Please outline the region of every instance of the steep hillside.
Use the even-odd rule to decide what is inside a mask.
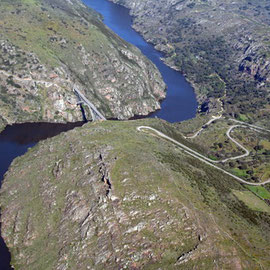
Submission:
[[[170,65],[181,70],[194,85],[201,101],[211,102],[211,98],[222,98],[225,104],[226,112],[236,117],[243,113],[252,121],[258,120],[267,123],[270,117],[269,97],[270,81],[270,41],[269,37],[270,31],[270,8],[269,1],[249,0],[162,0],[158,1],[152,0],[111,0],[116,3],[122,4],[131,9],[131,13],[134,17],[134,28],[142,34],[146,40],[155,44],[157,48],[165,53],[165,61]]]
[[[16,269],[59,269],[225,269],[269,269],[270,207],[232,178],[191,157],[169,142],[136,129],[139,125],[150,125],[180,140],[184,140],[172,126],[156,119],[121,122],[105,122],[89,124],[40,143],[23,156],[15,160],[5,178],[1,192],[2,224],[3,236],[12,254],[12,262]]]
[[[159,100],[165,97],[165,86],[158,71],[153,64],[149,61],[134,47],[118,37],[103,24],[99,15],[85,6],[78,0],[63,1],[57,0],[8,0],[1,1],[0,13],[0,126],[16,122],[37,121],[49,121],[58,122],[73,121],[81,119],[80,109],[76,105],[76,98],[72,90],[75,83],[95,105],[108,117],[124,119],[129,118],[137,114],[146,114],[159,108]]]

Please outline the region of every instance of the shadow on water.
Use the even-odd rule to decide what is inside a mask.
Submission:
[[[86,121],[79,121],[81,122],[69,123],[27,123],[11,125],[6,127],[4,131],[0,135],[0,143],[14,143],[18,145],[26,145],[36,143],[42,140],[53,137],[61,133],[83,125]]]
[[[80,107],[82,115],[83,121],[85,122],[89,121],[87,119],[85,110],[81,104],[80,103]]]
[[[0,134],[0,187],[1,187],[4,176],[14,158],[22,155],[27,152],[28,149],[32,147],[38,142],[57,135],[61,133],[83,125],[86,122],[76,122],[74,123],[61,124],[47,123],[30,123],[18,124],[7,126],[5,130]],[[14,269],[10,266],[10,254],[4,242],[2,237],[0,237],[0,270],[10,270]],[[1,231],[1,223],[0,225],[0,233]]]

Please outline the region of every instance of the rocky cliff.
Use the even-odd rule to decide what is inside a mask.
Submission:
[[[154,119],[136,121],[92,123],[40,143],[23,156],[14,161],[5,178],[0,197],[2,212],[2,234],[12,254],[12,263],[16,269],[46,270],[85,269],[248,269],[270,269],[269,255],[270,225],[269,205],[266,212],[250,208],[234,194],[250,195],[246,188],[228,176],[189,156],[169,142],[136,130],[139,125],[151,125],[181,141],[184,140],[172,126]],[[255,197],[254,203],[261,199]]]
[[[267,121],[270,117],[270,110],[269,105],[270,101],[269,90],[270,71],[269,42],[270,25],[269,14],[270,6],[267,0],[241,1],[230,0],[226,1],[214,0],[162,0],[158,1],[150,0],[111,0],[116,3],[122,4],[131,9],[131,13],[134,18],[134,28],[143,34],[146,40],[155,44],[157,49],[165,53],[165,60],[169,65],[181,70],[194,85],[201,101],[206,101],[212,98],[222,98],[225,104],[226,112],[237,117],[244,115],[251,120]]]
[[[55,0],[34,0],[29,1],[19,0],[15,1],[2,1],[0,7],[0,25],[1,29],[0,38],[0,126],[17,122],[38,121],[63,122],[81,120],[81,114],[79,109],[76,105],[76,98],[72,91],[75,83],[106,117],[126,119],[136,115],[144,115],[159,108],[159,101],[165,97],[165,86],[159,72],[153,64],[141,54],[139,50],[118,37],[103,24],[99,15],[76,0],[65,1]]]

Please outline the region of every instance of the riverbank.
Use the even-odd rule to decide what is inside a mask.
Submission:
[[[42,86],[42,95],[45,95],[45,91],[49,91],[53,101],[57,103],[57,111],[52,110],[50,111],[47,105],[46,100],[42,100],[42,113],[45,113],[46,117],[35,115],[35,108],[29,107],[23,107],[24,113],[20,120],[10,120],[6,123],[29,121],[36,121],[32,119],[33,115],[39,120],[58,121],[64,121],[60,116],[66,115],[66,120],[71,119],[76,120],[81,114],[76,105],[76,100],[74,94],[66,96],[61,92],[64,88],[72,89],[73,74],[62,70],[50,70],[46,66],[38,76],[25,74],[22,76],[19,68],[16,72],[12,82],[19,89],[30,87],[32,82],[37,83],[36,92]],[[168,86],[167,98],[162,103],[162,107],[159,111],[152,113],[151,117],[160,117],[169,121],[174,122],[189,119],[195,116],[197,107],[196,98],[192,89],[188,84],[180,73],[171,69],[160,60],[161,56],[152,46],[148,44],[136,33],[131,31],[126,33],[127,42],[131,36],[134,45],[144,49],[144,54],[151,60],[157,64],[165,79]],[[0,160],[5,161],[1,163],[1,179],[6,172],[13,159],[25,153],[29,148],[34,146],[39,141],[56,135],[64,131],[69,130],[61,126],[66,130],[57,130],[57,124],[42,124],[38,123],[9,126],[4,130],[5,122],[0,128],[3,132],[0,135],[0,141],[1,149]],[[144,75],[139,77],[143,86],[147,84],[149,89],[153,87],[156,100],[165,99],[160,90],[164,85],[158,76],[158,72],[151,73],[152,64],[149,62],[149,65],[142,63],[143,57],[138,59],[140,64],[145,67],[139,71]],[[67,114],[65,114],[62,99],[66,97],[72,110],[76,112],[73,118]],[[139,91],[145,99],[145,92],[135,82],[136,92],[132,94],[136,101],[138,98],[137,91]],[[10,258],[8,251],[4,245],[2,240],[1,250],[3,250],[2,255],[6,258],[5,262],[9,262]],[[29,62],[34,61],[39,65],[40,61],[36,55],[29,55]],[[134,61],[134,55],[130,56],[129,52],[125,51],[121,53],[130,60],[127,61]],[[126,27],[126,22],[132,20],[125,10],[125,17],[126,21],[121,22],[122,26]],[[51,129],[56,131],[52,136],[46,133]],[[12,45],[5,45],[9,47],[9,51],[12,55]],[[145,103],[142,99],[142,106],[146,107],[149,100]],[[81,48],[81,53],[85,56],[85,48]],[[10,266],[6,263],[5,270],[10,270]],[[109,78],[110,86],[115,78]],[[94,102],[100,105],[100,101],[94,98]],[[48,72],[52,74],[48,78],[45,76]],[[132,80],[127,79],[127,82],[132,85]],[[19,50],[18,53],[24,53],[28,56],[24,51]],[[55,95],[55,88],[57,88],[58,95]],[[159,108],[154,103],[153,108]],[[32,114],[28,117],[27,115],[28,111]],[[52,42],[59,40],[54,38]],[[64,47],[69,45],[62,44]],[[2,77],[6,74],[1,73]],[[43,132],[45,135],[40,137]],[[105,21],[107,16],[104,16]],[[144,60],[146,64],[148,61]],[[143,111],[138,109],[139,112]]]
[[[106,0],[84,0],[83,2],[88,6],[101,14],[103,18],[103,22],[118,35],[125,40],[139,48],[144,55],[154,63],[159,70],[167,87],[166,99],[161,102],[161,109],[154,113],[151,113],[151,117],[158,117],[170,122],[178,122],[190,119],[195,117],[198,106],[195,93],[191,85],[187,81],[181,73],[176,70],[169,67],[162,59],[162,53],[156,50],[152,44],[148,44],[144,38],[132,28],[132,18],[129,13],[129,10],[121,5],[115,4]]]
[[[133,269],[135,257],[136,268],[172,269],[179,266],[189,269],[195,265],[202,269],[224,268],[235,269],[239,264],[247,265],[255,269],[260,264],[267,270],[270,262],[265,259],[269,253],[268,245],[269,241],[269,206],[259,198],[253,196],[252,201],[257,208],[248,208],[247,199],[253,195],[245,186],[233,180],[231,176],[193,156],[188,154],[171,142],[177,142],[190,145],[172,125],[161,119],[148,119],[133,121],[104,121],[86,124],[82,127],[40,143],[21,158],[16,159],[6,175],[0,198],[3,209],[3,230],[5,239],[11,250],[16,269],[55,269],[61,268],[85,269],[89,266],[94,269]],[[147,134],[136,129],[141,126],[148,126],[168,136],[170,140]],[[15,236],[13,230],[16,226]]]
[[[0,93],[0,126],[8,124],[28,122],[74,122],[82,119],[73,90],[75,84],[107,118],[127,119],[138,114],[147,114],[160,108],[159,100],[165,97],[165,85],[156,67],[135,47],[121,39],[103,24],[96,11],[88,8],[79,1],[73,0],[64,2],[57,0],[55,5],[49,0],[39,0],[35,2],[24,1],[20,4],[14,4],[10,1],[4,1],[0,7],[1,19],[5,23],[0,36],[0,78],[1,82]],[[17,14],[11,21],[10,13]],[[23,31],[22,35],[15,35]],[[35,14],[39,14],[38,19]]]
[[[114,4],[122,6],[128,9],[129,13],[132,18],[132,28],[137,33],[142,36],[145,41],[150,44],[158,51],[162,54],[160,58],[163,63],[172,69],[180,73],[191,86],[196,94],[196,99],[198,104],[197,109],[197,113],[201,113],[201,106],[207,103],[208,110],[207,113],[215,114],[220,111],[220,106],[218,106],[218,100],[224,96],[216,98],[214,97],[209,97],[207,91],[202,91],[202,87],[206,86],[194,82],[196,81],[186,74],[185,71],[176,66],[174,58],[172,56],[173,54],[168,52],[173,49],[172,45],[168,50],[168,43],[166,46],[153,42],[152,38],[147,38],[143,30],[134,23],[134,19],[136,19],[134,12],[132,12],[133,9],[123,3],[120,3],[116,0],[106,0],[114,3]],[[224,90],[225,88],[225,82],[224,84]]]
[[[31,123],[17,124],[9,126],[6,126],[4,130],[0,134],[0,187],[2,186],[2,182],[5,174],[13,161],[20,156],[24,155],[29,149],[35,146],[38,142],[58,135],[63,132],[82,126],[85,122],[76,122],[74,123],[59,124],[55,123]],[[7,248],[0,232],[0,270],[10,270],[14,269],[10,266],[10,254],[8,248]]]
[[[269,127],[270,112],[269,107],[269,87],[268,83],[270,74],[269,63],[269,55],[264,52],[268,50],[264,41],[265,36],[269,36],[270,26],[265,2],[258,6],[256,1],[247,5],[241,1],[219,1],[215,0],[205,3],[200,1],[192,4],[187,0],[179,2],[170,1],[138,0],[109,0],[128,7],[133,18],[133,28],[144,36],[145,40],[152,42],[156,48],[165,54],[165,58],[185,74],[189,81],[196,82],[195,91],[199,93],[198,100],[216,103],[215,99],[224,97],[225,112],[228,116],[238,118],[241,114],[251,122]],[[209,106],[215,107],[214,103]]]

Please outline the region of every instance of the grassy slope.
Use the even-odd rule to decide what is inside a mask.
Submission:
[[[250,151],[250,155],[244,159],[228,162],[223,165],[228,170],[230,170],[237,175],[253,181],[265,180],[269,179],[270,175],[269,159],[270,155],[269,147],[270,137],[269,133],[264,133],[258,132],[245,128],[236,128],[231,132],[231,136]],[[216,160],[221,160],[225,158],[232,157],[242,154],[244,152],[234,144],[226,135],[227,130],[235,123],[225,119],[217,120],[212,123],[206,128],[196,137],[189,140],[192,147],[196,149],[204,155],[212,157]],[[193,135],[202,125],[208,121],[206,116],[175,124],[176,129],[186,135],[189,134]]]
[[[196,266],[202,269],[210,269],[214,267],[214,262],[221,268],[234,269],[240,265],[245,269],[260,269],[259,265],[269,268],[269,252],[270,218],[269,214],[249,208],[236,194],[245,194],[245,198],[255,196],[244,187],[232,179],[196,160],[185,155],[176,147],[161,139],[136,131],[137,125],[150,125],[176,138],[180,137],[170,125],[155,119],[125,122],[108,122],[90,124],[40,143],[24,156],[16,159],[13,163],[6,177],[1,194],[1,206],[3,210],[3,235],[12,253],[12,261],[17,269],[54,269],[60,262],[67,263],[69,269],[85,269],[87,264],[98,269],[114,269],[125,264],[129,267],[155,269],[159,267],[170,269],[191,269]],[[68,202],[68,194],[74,190],[74,201],[78,196],[81,209],[85,200],[89,208],[95,201],[93,192],[105,184],[98,178],[100,161],[97,160],[100,152],[104,156],[103,161],[108,167],[113,196],[118,199],[105,199],[90,209],[95,218],[95,223],[91,223],[97,232],[86,239],[79,237],[81,221],[74,218],[75,212],[69,213],[69,209],[75,209]],[[177,260],[181,255],[195,248],[187,261],[176,266]],[[143,223],[143,229],[128,233],[135,225]],[[96,179],[90,187],[89,183],[90,179]],[[106,259],[97,263],[99,256]],[[108,258],[106,254],[109,249],[112,253]],[[121,259],[118,263],[114,260],[114,256]],[[147,252],[151,253],[152,259],[148,258]],[[63,262],[61,258],[65,255],[67,259]],[[270,206],[264,205],[268,211]]]
[[[39,74],[38,70],[32,70],[26,67],[27,59],[25,55],[30,52],[34,53],[40,61],[40,64],[46,67],[46,72],[42,80],[50,81],[49,75],[55,72],[54,68],[59,68],[63,63],[72,67],[76,62],[76,58],[79,59],[78,51],[74,49],[74,45],[79,44],[79,39],[83,43],[90,40],[83,31],[86,27],[72,9],[66,4],[62,9],[58,7],[54,10],[50,5],[50,1],[29,0],[18,0],[14,1],[5,1],[1,3],[0,10],[0,26],[2,30],[0,38],[7,40],[17,48],[20,52],[9,60],[16,60],[15,64],[3,65],[7,60],[5,55],[0,55],[4,59],[2,65],[8,73],[22,74],[26,73],[28,78],[32,73],[35,78],[35,73]],[[48,120],[50,121],[56,120],[61,121],[67,120],[56,115],[53,106],[49,97],[50,91],[42,86],[38,86],[37,95],[33,95],[26,86],[20,85],[19,92],[15,98],[12,94],[7,96],[5,92],[1,91],[2,96],[1,112],[10,123],[14,122],[37,121],[47,120],[44,108],[47,108],[50,113],[54,114],[54,118]],[[51,36],[55,36],[66,39],[68,43],[64,48],[50,41]],[[60,95],[65,96],[71,89],[71,85],[63,85],[60,83],[61,88]],[[21,106],[29,106],[34,112],[29,113],[23,110]],[[24,102],[22,105],[14,104],[14,98]],[[92,34],[102,37],[96,28]],[[96,15],[90,13],[89,18]],[[78,120],[78,116],[74,116],[74,120]],[[4,127],[6,122],[0,123]],[[58,1],[53,1],[57,5]],[[79,68],[75,65],[74,69]],[[52,89],[57,92],[58,89]],[[98,45],[93,44],[94,47]]]
[[[98,15],[89,9],[78,6],[74,8],[70,5],[61,3],[61,1],[39,0],[18,0],[16,1],[5,1],[1,6],[1,17],[0,24],[3,30],[2,35],[11,39],[14,44],[27,51],[31,51],[35,52],[44,64],[54,65],[58,66],[60,61],[69,63],[76,62],[76,51],[74,55],[73,47],[69,45],[82,44],[86,46],[90,46],[94,50],[102,44],[110,46],[102,32],[108,34],[109,32],[105,30],[105,26],[97,20]],[[68,47],[65,49],[50,42],[49,36],[56,36],[68,39]],[[114,35],[111,33],[111,41],[117,42]],[[123,40],[119,40],[119,46],[123,45]],[[87,22],[88,19],[91,23],[90,28]],[[125,41],[124,45],[129,46]],[[109,48],[104,48],[105,51]]]
[[[38,82],[34,89],[30,82],[25,81],[21,82],[16,80],[17,88],[7,83],[8,79],[4,74],[0,76],[1,115],[5,116],[8,122],[43,121],[76,121],[81,116],[76,106],[75,97],[72,90],[74,84],[80,86],[88,97],[107,117],[128,118],[136,114],[147,113],[158,108],[158,101],[164,93],[165,86],[158,71],[151,62],[142,55],[138,49],[121,39],[103,24],[97,13],[89,9],[77,0],[68,1],[52,0],[14,0],[1,1],[0,10],[0,40],[7,40],[11,44],[15,46],[18,51],[15,55],[10,55],[0,50],[0,71],[4,70],[8,73],[44,81],[54,83],[61,87],[54,86],[46,87]],[[63,101],[65,108],[57,115],[56,101]],[[31,63],[29,53],[33,53],[40,62],[36,64]],[[56,74],[57,78],[49,77]],[[44,68],[39,70],[39,65]]]

